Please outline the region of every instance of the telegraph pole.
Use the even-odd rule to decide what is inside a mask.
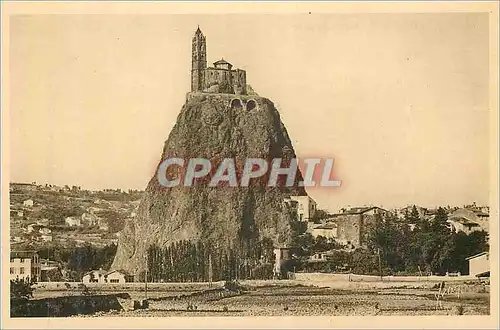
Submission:
[[[209,266],[208,273],[209,286],[211,289],[212,285],[212,279],[213,275],[212,264],[211,254],[209,254],[208,264],[209,262],[208,268]]]
[[[148,298],[148,294],[147,290],[148,290],[147,286],[148,278],[148,256],[146,252],[146,262],[145,279],[145,300],[149,299]]]
[[[383,281],[382,270],[381,259],[380,252],[380,248],[378,248],[378,254],[379,268],[380,280]]]

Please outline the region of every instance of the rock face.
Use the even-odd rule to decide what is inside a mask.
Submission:
[[[156,174],[149,182],[135,219],[128,222],[120,236],[117,252],[111,269],[122,269],[138,275],[145,268],[147,248],[153,244],[160,247],[184,240],[209,244],[219,249],[240,251],[251,249],[254,242],[267,238],[277,247],[286,247],[290,244],[292,215],[284,202],[284,198],[293,195],[306,195],[305,190],[296,184],[303,177],[298,170],[294,187],[266,187],[263,180],[254,179],[249,187],[209,187],[201,181],[192,187],[179,186],[166,188],[159,184]],[[188,93],[187,99],[164,146],[160,163],[168,157],[188,158],[204,158],[215,160],[226,158],[234,158],[237,164],[243,164],[247,158],[284,159],[294,158],[295,154],[289,137],[277,111],[272,102],[255,94],[243,95],[199,93]]]

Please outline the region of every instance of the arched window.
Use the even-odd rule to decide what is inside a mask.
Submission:
[[[257,106],[257,102],[256,104],[255,100],[250,100],[246,103],[246,107],[247,111],[251,111],[255,109]]]
[[[240,99],[239,99],[236,98],[231,100],[230,105],[231,109],[242,109],[243,107],[242,103]]]

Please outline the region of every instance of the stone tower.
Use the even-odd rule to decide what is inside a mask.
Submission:
[[[192,40],[192,61],[191,84],[191,91],[194,92],[199,91],[203,91],[204,87],[205,75],[205,71],[207,67],[206,52],[206,39],[198,25],[198,27]]]

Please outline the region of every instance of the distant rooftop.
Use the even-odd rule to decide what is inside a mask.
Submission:
[[[338,227],[338,225],[334,223],[329,223],[313,228],[316,229],[334,229]]]
[[[348,210],[346,210],[343,212],[336,214],[337,215],[357,215],[365,213],[374,209],[379,209],[385,211],[387,211],[386,210],[376,206],[369,206],[367,207],[354,207]]]
[[[10,258],[30,258],[38,252],[34,251],[11,251],[10,256]]]

